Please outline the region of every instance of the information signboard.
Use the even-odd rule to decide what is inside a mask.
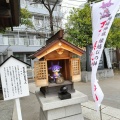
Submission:
[[[2,88],[3,92],[4,100],[8,100],[22,97],[30,95],[29,94],[28,80],[27,77],[27,68],[25,63],[20,61],[19,60],[14,58],[15,57],[11,57],[8,59],[1,65],[0,70],[1,76]]]

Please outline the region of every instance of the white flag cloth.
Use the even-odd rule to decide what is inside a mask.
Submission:
[[[92,7],[92,20],[93,32],[92,39],[93,49],[91,53],[91,65],[92,69],[91,80],[92,91],[94,102],[95,100],[97,110],[98,110],[104,97],[104,95],[98,83],[98,81],[96,77],[96,75],[99,63],[104,46],[108,33],[113,21],[117,11],[118,11],[120,3],[120,0],[106,0],[96,3],[94,3]]]

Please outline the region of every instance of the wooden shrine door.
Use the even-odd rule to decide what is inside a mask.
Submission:
[[[47,65],[47,61],[35,61],[34,64],[34,78],[37,86],[43,87],[44,86],[48,86],[48,76]]]
[[[80,59],[78,58],[72,58],[71,61],[71,72],[72,82],[76,82],[81,80],[81,76],[80,63]]]

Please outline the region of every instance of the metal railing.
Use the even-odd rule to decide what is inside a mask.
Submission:
[[[45,44],[45,40],[43,39],[36,39],[22,38],[9,38],[7,39],[3,37],[0,37],[0,45],[4,45],[2,46],[7,45],[12,45],[10,46],[15,45],[19,45],[32,46],[44,46]]]

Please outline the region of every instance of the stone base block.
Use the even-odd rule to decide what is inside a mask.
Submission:
[[[55,109],[47,111],[43,111],[41,107],[40,109],[40,120],[84,120],[81,109],[81,106],[79,105],[73,105],[71,106],[65,107],[57,109]]]
[[[97,73],[97,78],[100,79],[104,78],[113,77],[114,75],[113,69],[105,69],[103,70],[98,70]],[[91,81],[91,71],[82,71],[81,74],[81,80],[82,82],[86,82]]]
[[[36,95],[40,104],[40,115],[39,120],[84,120],[83,115],[82,117],[81,103],[88,101],[88,97],[82,93],[78,91],[74,91],[76,92],[71,94],[71,99],[60,100],[58,97],[59,96],[53,96],[45,98],[44,97],[40,92],[36,92]]]

